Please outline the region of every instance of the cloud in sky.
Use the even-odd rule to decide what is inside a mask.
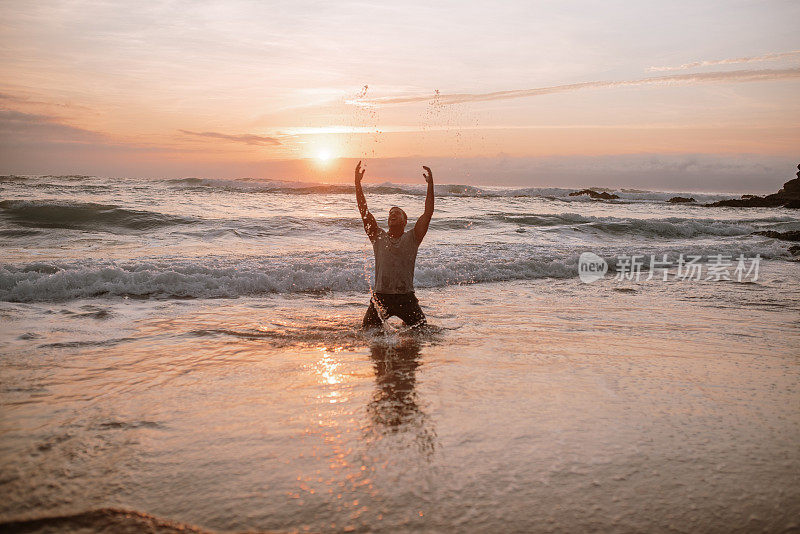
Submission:
[[[271,145],[273,146],[282,144],[277,138],[252,134],[227,134],[216,132],[196,132],[181,129],[180,132],[187,135],[201,137],[219,139],[251,145],[255,145],[266,146]]]
[[[184,147],[144,144],[114,137],[106,133],[82,128],[65,123],[63,118],[51,115],[30,113],[11,109],[0,109],[0,146],[10,150],[34,150],[37,162],[48,159],[50,150],[70,150],[74,152],[88,149],[88,153],[112,150],[118,152],[168,152],[172,153],[189,152],[198,152],[198,150]],[[208,154],[208,149],[202,151]],[[0,161],[4,161],[1,154]],[[60,158],[54,158],[56,162]]]
[[[528,89],[500,91],[487,93],[463,93],[428,95],[423,96],[389,97],[372,99],[371,102],[378,104],[396,104],[433,101],[442,104],[451,104],[520,98],[566,92],[584,89],[594,89],[646,85],[694,85],[706,83],[733,83],[759,81],[774,81],[800,77],[800,67],[784,69],[742,70],[670,75],[619,81],[595,81]]]
[[[28,116],[0,116],[0,172],[101,173],[220,175],[307,176],[308,168],[261,167],[263,161],[312,157],[323,151],[339,157],[490,156],[502,152],[517,157],[643,153],[797,154],[800,103],[796,97],[799,74],[794,70],[692,74],[698,70],[644,72],[650,65],[676,65],[702,59],[776,56],[759,62],[724,60],[701,71],[799,67],[800,56],[783,56],[798,48],[795,25],[800,16],[800,2],[745,2],[731,10],[724,0],[569,2],[472,2],[413,0],[399,4],[368,0],[299,0],[275,9],[274,3],[245,0],[163,0],[133,9],[124,0],[0,0],[0,61],[5,76],[0,84],[0,109],[11,108]],[[443,92],[432,104],[489,101],[471,106],[429,105],[434,87]],[[525,100],[512,99],[552,93],[553,97]],[[419,105],[388,105],[393,100],[415,102]],[[753,80],[782,80],[769,83],[733,84]],[[525,169],[513,177],[525,181]]]
[[[1,92],[0,93],[0,100],[13,101],[20,101],[21,99],[17,97],[12,96],[12,95]]]
[[[677,66],[652,66],[647,69],[650,72],[659,72],[685,70],[701,67],[735,64],[769,61],[777,60],[796,57],[800,57],[800,49],[791,51],[778,53],[770,53],[758,56],[752,56],[714,60],[706,60],[687,63]]]
[[[76,127],[62,123],[58,117],[39,114],[26,113],[14,110],[0,109],[0,138],[6,143],[35,140],[40,141],[68,143],[75,143],[98,142],[106,137],[101,133]]]

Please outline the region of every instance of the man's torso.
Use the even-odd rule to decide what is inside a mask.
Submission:
[[[395,238],[390,237],[387,232],[381,229],[373,245],[375,257],[375,286],[374,291],[378,293],[397,294],[410,293],[414,291],[413,281],[415,262],[418,246],[413,229],[405,232],[402,236]]]

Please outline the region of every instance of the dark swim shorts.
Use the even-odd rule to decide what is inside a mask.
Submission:
[[[369,307],[364,317],[362,325],[364,327],[381,326],[390,316],[398,316],[406,325],[416,327],[426,325],[426,318],[420,307],[414,292],[402,294],[373,293]]]

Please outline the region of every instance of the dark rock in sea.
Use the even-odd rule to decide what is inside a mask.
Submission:
[[[754,234],[787,241],[800,241],[800,231],[796,230],[783,232],[774,231],[770,230],[771,231],[760,231],[754,232]]]
[[[727,199],[703,205],[709,207],[780,207],[783,205],[778,202],[766,201],[764,197],[757,197],[749,199]]]
[[[676,196],[669,199],[668,202],[673,203],[689,203],[696,202],[696,200],[692,197],[684,197]]]
[[[796,209],[800,209],[800,164],[798,168],[797,178],[791,180],[785,183],[781,189],[776,193],[764,196],[748,195],[742,195],[742,199],[727,199],[704,205],[711,207],[783,207]]]
[[[615,194],[611,194],[607,192],[599,192],[589,189],[585,189],[583,190],[570,193],[569,192],[569,196],[578,196],[586,194],[587,195],[594,199],[599,199],[608,200],[619,199],[619,196]]]

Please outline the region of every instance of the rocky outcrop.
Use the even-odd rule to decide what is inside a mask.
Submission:
[[[569,196],[573,196],[588,195],[593,199],[611,200],[615,199],[619,199],[619,196],[615,194],[611,194],[607,192],[599,192],[589,189],[585,189],[583,190],[570,193],[569,192]]]
[[[800,231],[795,230],[793,231],[780,232],[771,230],[769,231],[760,231],[754,232],[755,235],[759,235],[786,241],[800,241]]]
[[[704,206],[717,207],[725,206],[730,207],[782,207],[800,209],[800,164],[798,168],[797,178],[791,180],[785,183],[781,189],[776,193],[764,196],[748,195],[744,195],[739,199],[733,199],[723,200],[708,204]]]
[[[673,203],[692,203],[697,201],[692,197],[684,197],[676,196],[669,199],[668,202]]]

